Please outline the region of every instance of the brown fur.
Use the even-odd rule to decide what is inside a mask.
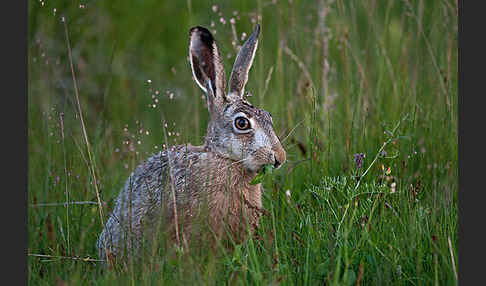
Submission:
[[[233,72],[230,84],[232,88],[230,96],[226,96],[224,71],[216,43],[207,29],[200,27],[192,28],[190,34],[190,53],[191,65],[196,82],[206,92],[211,119],[208,127],[204,146],[180,145],[171,147],[167,150],[155,154],[139,165],[129,177],[118,197],[115,207],[98,239],[97,244],[101,258],[120,258],[138,255],[143,241],[148,241],[148,247],[161,231],[166,233],[173,241],[179,233],[179,239],[176,243],[191,241],[205,237],[205,232],[209,232],[212,238],[224,238],[226,234],[237,243],[242,241],[258,227],[258,220],[263,213],[261,196],[262,188],[260,184],[250,185],[251,181],[262,167],[269,164],[278,167],[285,162],[286,155],[273,129],[272,116],[266,111],[252,106],[242,95],[257,44],[259,25],[243,46],[232,71],[245,71],[245,73]],[[250,124],[247,130],[238,129],[234,123],[236,118],[244,117]]]

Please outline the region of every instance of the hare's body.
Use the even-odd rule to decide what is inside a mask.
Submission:
[[[198,221],[208,223],[213,233],[219,235],[224,231],[229,230],[235,239],[244,238],[247,225],[253,230],[258,224],[258,218],[261,214],[261,185],[249,185],[254,175],[246,170],[241,164],[220,156],[202,146],[180,145],[171,147],[170,150],[157,153],[139,165],[127,180],[113,211],[98,241],[98,246],[101,257],[105,258],[105,246],[115,257],[123,252],[124,248],[136,251],[142,238],[150,240],[155,231],[160,230],[169,231],[169,237],[175,238],[174,217],[174,193],[177,215],[182,237],[187,238],[192,236],[191,229],[193,218],[201,214],[200,210],[208,210],[205,214],[206,220]]]
[[[259,31],[259,24],[255,30],[242,47],[237,57],[230,77],[229,92],[226,94],[226,80],[217,45],[210,32],[203,27],[193,27],[190,32],[190,61],[195,81],[206,94],[210,116],[204,146],[178,145],[154,155],[138,166],[127,180],[117,200],[115,207],[98,240],[97,244],[101,258],[107,258],[108,253],[116,258],[138,253],[143,241],[150,243],[160,231],[167,233],[171,239],[178,238],[184,243],[203,234],[200,230],[206,228],[214,238],[226,234],[238,242],[258,226],[258,218],[262,213],[261,184],[251,185],[250,183],[257,173],[264,165],[273,165],[278,168],[285,161],[286,155],[273,129],[272,117],[267,111],[254,107],[244,98],[244,88],[255,53]]]

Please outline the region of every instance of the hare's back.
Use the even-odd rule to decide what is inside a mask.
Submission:
[[[129,209],[131,209],[136,212],[135,216],[143,216],[149,209],[162,205],[174,186],[178,197],[185,194],[176,191],[184,187],[188,180],[185,180],[192,175],[191,169],[194,164],[199,164],[202,158],[204,153],[200,147],[188,145],[177,145],[153,155],[138,165],[126,181],[122,191],[119,196],[115,207],[114,214],[125,216]],[[129,208],[127,202],[131,203]]]
[[[142,236],[143,229],[149,227],[160,215],[161,206],[166,199],[169,192],[170,175],[169,159],[178,154],[173,151],[164,150],[153,155],[139,164],[126,180],[124,185],[117,198],[113,209],[98,240],[97,245],[100,251],[100,256],[105,259],[105,247],[108,248],[113,255],[118,256],[119,252],[123,249],[127,234],[127,229],[135,240]]]

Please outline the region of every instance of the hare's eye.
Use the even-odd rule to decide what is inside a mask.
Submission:
[[[250,127],[250,123],[248,119],[243,117],[237,117],[235,120],[235,125],[237,129],[242,130],[248,130]]]

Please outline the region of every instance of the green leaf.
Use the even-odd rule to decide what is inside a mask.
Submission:
[[[259,172],[261,173],[258,173],[250,183],[250,185],[255,185],[260,183],[263,181],[265,174],[263,172]]]
[[[349,269],[346,276],[345,275],[344,280],[346,284],[347,285],[353,285],[355,282],[357,278],[355,272],[351,269]]]
[[[267,174],[271,174],[274,168],[274,166],[272,165],[265,165],[263,169],[264,173]]]
[[[262,182],[263,182],[265,175],[268,174],[272,173],[272,171],[274,167],[273,165],[265,165],[261,170],[250,183],[250,185],[256,185]]]

